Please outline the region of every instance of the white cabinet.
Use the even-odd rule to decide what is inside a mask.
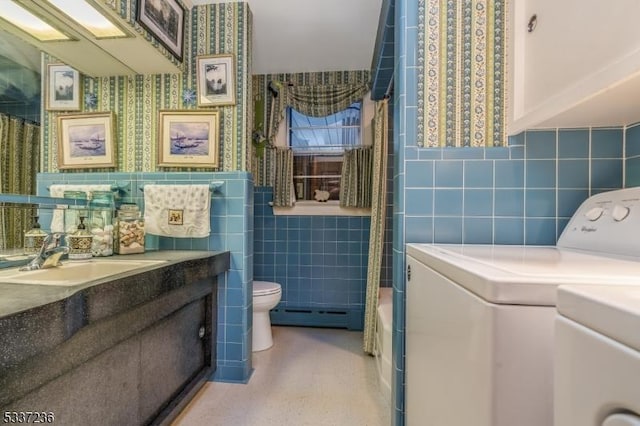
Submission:
[[[510,0],[509,42],[508,107],[507,118],[509,135],[530,128],[569,127],[623,125],[640,121],[640,0],[603,1],[597,0]],[[529,23],[534,14],[536,18],[533,31],[528,31]]]

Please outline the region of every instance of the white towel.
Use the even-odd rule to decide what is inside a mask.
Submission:
[[[146,184],[144,188],[144,213],[146,233],[164,236],[182,238],[200,238],[210,236],[210,215],[211,197],[209,185],[158,185]]]
[[[54,184],[49,187],[50,197],[63,198],[65,191],[84,191],[86,194],[94,191],[111,191],[111,184]],[[64,210],[60,209],[56,209],[53,213],[52,220],[50,228],[51,232],[73,232],[75,229],[66,230],[64,226]]]

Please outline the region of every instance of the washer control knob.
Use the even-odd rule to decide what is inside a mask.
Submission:
[[[594,207],[586,212],[585,215],[586,218],[591,221],[595,221],[599,219],[602,215],[604,211],[604,209],[600,207]]]
[[[623,220],[629,215],[630,211],[631,210],[627,207],[619,205],[615,205],[612,211],[612,216],[614,220],[619,222]]]

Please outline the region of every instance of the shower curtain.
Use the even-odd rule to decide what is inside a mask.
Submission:
[[[36,175],[39,165],[40,151],[39,147],[40,137],[40,128],[38,124],[28,122],[20,118],[10,116],[0,113],[0,193],[36,194]],[[23,232],[31,226],[34,210],[26,208],[0,208],[0,249],[22,247]]]
[[[378,298],[385,229],[386,210],[387,174],[388,103],[386,99],[377,103],[374,119],[374,140],[371,218],[368,265],[363,349],[366,353],[374,354]]]

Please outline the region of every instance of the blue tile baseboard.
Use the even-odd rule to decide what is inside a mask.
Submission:
[[[364,312],[360,309],[330,308],[324,307],[320,308],[282,306],[271,309],[270,316],[272,325],[300,326],[315,327],[342,328],[357,331],[362,331],[364,323]]]
[[[208,380],[212,381],[228,383],[247,384],[252,376],[254,369],[249,367],[247,363],[243,362],[223,361],[224,362],[219,362],[214,373]]]

